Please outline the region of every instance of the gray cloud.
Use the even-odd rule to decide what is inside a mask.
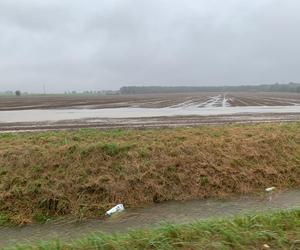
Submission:
[[[105,0],[101,1],[65,0],[0,0],[0,92],[9,89],[40,92],[44,83],[49,91],[56,92],[68,90],[103,89],[116,89],[123,85],[163,84],[168,85],[207,85],[247,83],[251,84],[296,81],[300,82],[300,72],[298,68],[300,61],[300,35],[299,31],[300,19],[298,12],[300,5],[299,0],[226,0],[186,0]]]

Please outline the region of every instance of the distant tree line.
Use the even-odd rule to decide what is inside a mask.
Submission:
[[[85,91],[78,91],[72,90],[74,91],[65,91],[64,94],[67,95],[115,95],[119,94],[119,91],[107,90],[103,90],[93,91],[95,90],[87,91],[89,90]]]
[[[241,91],[252,92],[295,92],[300,93],[300,83],[295,83],[283,84],[275,83],[277,84],[254,85],[250,85],[228,86],[205,86],[201,87],[185,86],[172,87],[156,86],[125,86],[120,88],[120,94],[136,94],[159,93],[171,93],[194,92],[237,92]]]
[[[47,94],[43,93],[34,93],[22,92],[19,90],[15,90],[17,91],[8,91],[0,92],[0,96],[11,96],[36,95],[117,95],[119,94],[119,90],[105,90],[93,91],[95,90],[87,91],[76,91],[74,90],[70,91],[66,91],[63,93],[58,93],[54,94],[48,93]]]
[[[293,82],[286,84],[281,84],[277,83],[273,84],[251,85],[223,86],[175,86],[171,87],[163,86],[126,86],[122,87],[118,90],[110,90],[84,91],[78,92],[74,90],[72,91],[67,91],[63,94],[68,95],[103,95],[136,94],[159,93],[170,93],[209,92],[246,92],[289,92],[300,93],[300,83],[294,83]],[[19,90],[14,91],[10,91],[0,92],[0,95],[6,95],[10,96],[13,95],[17,96],[26,95],[31,95],[27,92],[22,92]]]

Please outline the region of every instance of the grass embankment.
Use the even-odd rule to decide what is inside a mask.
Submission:
[[[229,219],[217,219],[206,220],[184,225],[166,225],[156,229],[152,229],[136,230],[128,233],[112,235],[102,234],[95,234],[83,239],[79,239],[70,243],[65,243],[61,241],[56,241],[40,243],[33,245],[27,245],[9,248],[12,250],[16,249],[21,250],[41,249],[46,250],[56,249],[57,250],[62,249],[66,250],[71,249],[105,249],[109,250],[128,249],[269,249],[300,249],[300,210],[278,212],[270,214],[265,214],[242,216]]]
[[[80,218],[84,216],[99,216],[106,209],[120,202],[124,203],[126,207],[168,200],[180,200],[211,197],[219,197],[236,193],[248,193],[255,192],[269,186],[281,188],[300,187],[300,123],[283,124],[240,125],[152,130],[131,130],[105,131],[90,130],[12,134],[0,134],[0,224],[9,220],[19,223],[42,221],[50,216],[70,215]]]

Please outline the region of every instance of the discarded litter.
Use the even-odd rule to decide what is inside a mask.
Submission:
[[[274,187],[268,187],[270,188],[266,188],[265,191],[268,192],[274,191],[276,188]]]
[[[277,188],[274,187],[271,187],[267,188],[264,190],[269,193],[268,197],[269,195],[269,200],[271,203],[272,199],[273,191]]]
[[[122,212],[124,209],[125,211],[125,209],[123,204],[119,204],[117,205],[106,212],[106,214],[107,216],[111,216],[112,214]]]

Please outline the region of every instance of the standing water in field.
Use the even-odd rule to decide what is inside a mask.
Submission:
[[[187,116],[212,116],[223,115],[246,114],[263,114],[270,113],[274,114],[295,113],[300,113],[300,106],[254,106],[232,107],[228,107],[227,100],[219,100],[222,106],[218,107],[210,107],[211,103],[204,105],[208,105],[201,108],[186,104],[183,106],[163,108],[130,108],[132,107],[120,108],[94,109],[53,109],[37,110],[39,109],[29,110],[0,111],[0,123],[38,122],[50,122],[81,119],[96,118],[135,118],[158,117]]]
[[[4,227],[0,228],[0,247],[11,244],[31,242],[41,240],[49,240],[54,239],[69,240],[84,236],[84,235],[101,231],[109,233],[126,231],[126,230],[151,226],[156,226],[163,222],[180,223],[190,222],[201,219],[229,216],[245,213],[261,211],[267,211],[273,209],[287,209],[300,207],[300,189],[272,194],[272,199],[270,202],[267,194],[260,197],[246,196],[242,196],[227,200],[218,200],[214,199],[179,202],[166,202],[142,208],[128,209],[122,212],[104,220],[98,219],[93,219],[82,222],[75,222],[67,219],[63,219],[41,225],[31,225],[20,227]]]

